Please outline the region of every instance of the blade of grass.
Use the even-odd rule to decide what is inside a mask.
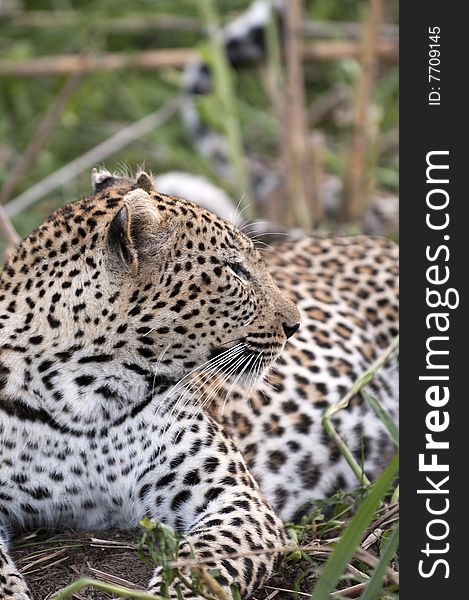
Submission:
[[[236,106],[236,95],[229,64],[225,53],[221,31],[219,25],[218,12],[214,0],[201,0],[199,4],[200,11],[208,29],[210,52],[207,57],[213,70],[215,93],[220,104],[220,110],[223,115],[223,124],[228,146],[229,155],[235,172],[240,196],[240,207],[244,212],[246,218],[252,217],[251,194],[249,177],[244,157],[243,145]]]
[[[115,595],[121,598],[125,598],[139,600],[164,600],[160,597],[143,591],[134,590],[116,585],[108,584],[101,581],[88,578],[80,578],[71,584],[55,593],[51,598],[51,600],[64,600],[71,597],[83,589],[88,587]]]
[[[366,497],[358,509],[354,517],[345,530],[333,553],[326,564],[311,596],[311,600],[329,600],[329,594],[333,591],[342,575],[347,564],[352,558],[359,543],[364,530],[368,527],[372,520],[376,509],[386,493],[397,471],[398,465],[398,455],[396,455],[377,481],[371,486]]]
[[[399,485],[397,485],[396,489],[395,489],[391,499],[391,504],[396,504],[399,502],[400,496],[400,489]]]
[[[331,405],[325,412],[323,416],[322,423],[324,428],[330,436],[336,443],[340,451],[353,471],[362,486],[366,487],[371,484],[364,473],[362,468],[336,430],[332,422],[333,415],[339,411],[348,407],[349,403],[355,395],[359,393],[373,378],[380,367],[382,367],[399,345],[399,336],[396,336],[388,347],[362,375],[356,380],[348,393],[339,401]]]
[[[392,533],[378,564],[374,571],[372,576],[360,600],[375,600],[378,596],[383,584],[383,580],[386,568],[396,553],[399,543],[399,527],[397,524],[393,529]]]
[[[390,415],[376,398],[364,390],[362,390],[361,393],[364,398],[370,405],[373,410],[378,417],[383,423],[387,430],[391,438],[399,449],[399,432],[398,427]]]

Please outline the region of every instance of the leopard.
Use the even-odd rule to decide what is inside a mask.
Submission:
[[[144,516],[171,526],[181,535],[180,558],[203,558],[227,593],[235,583],[242,599],[250,597],[276,569],[281,549],[287,542],[284,523],[308,513],[316,500],[358,484],[339,450],[321,427],[323,411],[336,402],[397,334],[397,246],[388,240],[363,236],[328,238],[305,237],[262,249],[231,223],[188,201],[158,192],[150,175],[142,171],[133,178],[116,176],[103,169],[93,172],[94,193],[58,209],[17,247],[6,263],[0,279],[0,598],[33,599],[26,582],[12,559],[8,548],[13,534],[33,528],[135,529]],[[370,478],[376,477],[394,450],[383,424],[359,395],[333,419],[337,429]],[[397,357],[393,356],[370,384],[373,394],[393,417],[397,416]],[[162,567],[157,567],[150,581],[141,583],[150,593],[159,594],[163,580]],[[170,597],[198,598],[197,592],[174,583],[169,590]]]

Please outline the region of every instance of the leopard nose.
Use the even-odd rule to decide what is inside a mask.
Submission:
[[[297,332],[300,326],[300,323],[298,322],[292,325],[285,322],[281,324],[283,325],[282,326],[285,334],[287,338],[290,338],[293,334]]]

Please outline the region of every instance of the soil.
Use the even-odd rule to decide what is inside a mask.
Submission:
[[[138,557],[135,545],[139,538],[138,532],[115,530],[93,532],[85,531],[76,532],[69,530],[55,534],[34,533],[16,539],[12,553],[14,559],[24,575],[32,593],[34,600],[46,600],[54,593],[79,578],[84,576],[138,589],[144,590],[151,577],[152,570]],[[83,600],[101,600],[113,598],[108,594],[87,588],[72,597]]]
[[[12,556],[24,575],[29,586],[34,600],[48,600],[54,593],[83,576],[140,590],[144,590],[152,575],[152,570],[139,557],[135,547],[139,539],[139,532],[113,529],[104,531],[77,531],[67,530],[56,533],[33,532],[15,540]],[[310,565],[300,563],[276,575],[254,597],[259,600],[290,600],[298,596],[290,592],[275,591],[271,588],[281,588],[292,590],[298,576],[305,571],[310,571]],[[77,600],[107,600],[115,597],[87,587],[72,597]],[[299,590],[312,592],[312,577],[305,577],[301,583]]]

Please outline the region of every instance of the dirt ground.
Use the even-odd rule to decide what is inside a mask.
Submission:
[[[56,533],[35,532],[16,539],[12,553],[14,559],[24,575],[30,587],[34,600],[48,600],[52,594],[80,577],[84,576],[136,589],[144,590],[151,577],[151,570],[138,556],[135,546],[139,539],[139,532],[117,530],[98,531],[85,531],[77,532],[69,530]],[[258,600],[289,600],[297,597],[294,593],[277,590],[281,588],[291,590],[298,575],[303,572],[305,565],[298,564],[293,568],[274,577],[254,596]],[[88,588],[73,596],[77,600],[102,600],[114,597]],[[311,592],[313,577],[305,577],[299,589],[305,592]]]
[[[134,546],[139,539],[138,532],[115,530],[93,532],[85,531],[77,532],[69,530],[55,534],[45,533],[34,533],[15,539],[12,555],[25,577],[31,590],[34,600],[46,600],[55,592],[82,576],[89,577],[137,589],[144,589],[151,576],[151,571],[138,556]],[[112,598],[108,594],[88,589],[73,597],[78,599],[97,600]]]

